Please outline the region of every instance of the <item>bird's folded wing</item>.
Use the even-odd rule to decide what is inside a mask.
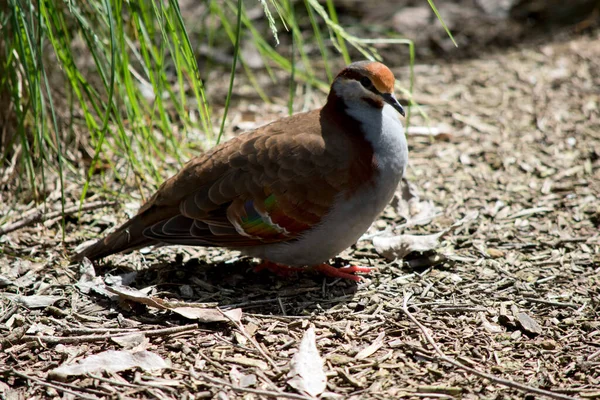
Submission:
[[[149,202],[140,210],[140,214],[160,213],[163,209],[178,210],[167,217],[145,219],[154,222],[143,230],[143,236],[160,242],[176,244],[242,247],[292,240],[319,223],[329,211],[336,197],[347,188],[351,179],[348,172],[348,166],[343,160],[350,150],[351,143],[329,146],[321,134],[317,134],[308,127],[304,130],[295,128],[299,133],[291,135],[285,132],[285,125],[277,123],[263,128],[272,130],[269,135],[257,132],[244,135],[232,140],[218,150],[192,161],[178,174],[166,182]]]

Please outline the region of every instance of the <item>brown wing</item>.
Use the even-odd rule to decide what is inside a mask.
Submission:
[[[337,195],[352,190],[372,175],[372,154],[365,147],[365,143],[340,131],[339,123],[322,118],[319,110],[279,120],[249,133],[243,134],[190,161],[179,173],[165,182],[148,202],[140,209],[139,213],[116,231],[77,255],[75,259],[87,258],[98,259],[114,253],[158,243],[210,246],[241,247],[292,240],[321,221],[327,213]]]

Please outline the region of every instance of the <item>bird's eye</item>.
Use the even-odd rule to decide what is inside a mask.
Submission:
[[[373,85],[371,81],[368,77],[362,77],[360,80],[361,85],[367,89],[370,89]]]

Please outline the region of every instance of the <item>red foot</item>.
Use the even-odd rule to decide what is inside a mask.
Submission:
[[[264,270],[267,270],[281,277],[288,277],[292,276],[295,272],[299,272],[304,270],[304,268],[296,267],[292,267],[284,265],[278,264],[268,261],[264,261],[254,267],[253,271],[257,273]]]
[[[314,267],[315,270],[327,276],[336,278],[349,279],[358,282],[363,278],[359,276],[353,274],[357,272],[370,273],[373,268],[357,266],[352,266],[337,268],[327,264],[321,264]]]

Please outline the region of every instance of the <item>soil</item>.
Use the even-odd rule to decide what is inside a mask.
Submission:
[[[535,398],[535,388],[547,390],[552,398],[600,398],[600,30],[590,30],[581,35],[568,34],[459,61],[421,63],[416,66],[415,99],[424,115],[412,107],[409,136],[411,162],[406,179],[418,189],[421,200],[433,202],[439,213],[429,224],[406,227],[398,209],[391,205],[369,231],[425,235],[440,232],[473,211],[477,219],[450,232],[435,251],[410,253],[404,260],[388,261],[377,253],[368,239],[339,255],[337,265],[373,265],[374,271],[357,284],[306,273],[281,278],[268,272],[252,273],[255,261],[221,249],[167,248],[116,256],[96,267],[96,281],[85,267],[68,263],[68,256],[82,240],[99,237],[104,230],[124,221],[138,204],[98,202],[78,220],[76,212],[65,221],[65,239],[61,234],[61,217],[45,219],[48,209],[28,216],[33,206],[24,203],[10,209],[7,192],[0,210],[12,222],[28,217],[26,225],[0,237],[0,344],[0,392],[10,399],[39,398],[306,398],[287,385],[289,363],[309,325],[315,327],[317,344],[328,380],[325,397],[359,399],[425,398],[508,399]],[[169,362],[172,367],[149,372],[141,368],[56,379],[48,371],[107,350],[133,349],[153,352]],[[217,306],[223,310],[242,308],[241,322],[196,322],[171,311],[135,301],[108,297],[101,285],[124,283],[156,298]],[[247,106],[242,100],[232,115],[240,121],[253,112],[252,125],[281,114],[282,107]],[[390,64],[403,86],[408,87],[408,67]],[[114,336],[142,332],[144,339],[132,345]],[[81,189],[71,183],[68,197],[76,203]],[[82,290],[82,275],[91,281],[92,290]],[[59,210],[56,193],[46,207]],[[525,387],[511,387],[505,380],[519,383]]]

